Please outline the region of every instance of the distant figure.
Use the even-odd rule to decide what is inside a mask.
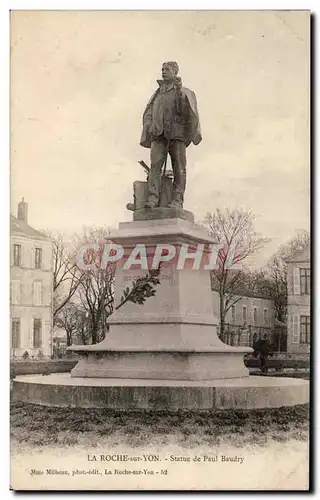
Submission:
[[[267,372],[268,370],[267,363],[267,359],[269,355],[272,355],[271,351],[271,347],[267,337],[268,337],[267,334],[264,334],[263,339],[259,339],[254,346],[254,352],[255,356],[259,356],[260,364],[260,368],[262,372]]]

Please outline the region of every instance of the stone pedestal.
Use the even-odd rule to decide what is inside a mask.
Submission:
[[[225,345],[217,336],[217,319],[213,315],[212,293],[210,283],[210,271],[204,269],[204,263],[208,261],[210,245],[215,243],[201,226],[179,217],[160,219],[157,210],[148,212],[148,219],[119,224],[119,229],[111,235],[111,239],[125,248],[124,258],[117,263],[115,286],[115,305],[119,304],[122,293],[136,277],[146,275],[148,271],[138,266],[134,269],[124,270],[123,266],[135,245],[145,245],[150,265],[157,244],[167,244],[175,246],[178,257],[182,247],[187,245],[189,253],[196,252],[200,243],[204,248],[202,259],[199,269],[193,269],[194,259],[186,259],[186,265],[181,269],[177,269],[177,256],[174,260],[162,264],[159,278],[161,283],[156,288],[156,296],[149,298],[142,306],[127,302],[110,317],[110,330],[106,337],[100,344],[88,346],[71,346],[69,349],[78,353],[82,357],[71,373],[72,377],[91,377],[137,379],[196,380],[209,380],[230,378],[247,377],[249,373],[243,362],[243,355],[253,350],[248,347],[237,347]]]

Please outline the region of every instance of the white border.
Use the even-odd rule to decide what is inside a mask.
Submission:
[[[160,0],[156,1],[136,0],[133,2],[129,0],[119,0],[115,2],[99,0],[92,0],[92,2],[85,0],[64,0],[58,0],[54,1],[44,0],[31,0],[27,1],[19,0],[12,0],[7,3],[9,9],[22,9],[31,10],[35,9],[44,10],[141,10],[308,10],[310,9],[315,11],[317,3],[315,0],[304,2],[297,0],[289,0],[249,1],[240,2],[229,0],[215,0],[213,3],[205,0],[192,1],[184,0]]]

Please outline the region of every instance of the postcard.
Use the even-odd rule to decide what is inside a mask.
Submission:
[[[311,297],[310,222],[310,12],[290,10],[248,11],[150,11],[12,10],[10,26],[10,158],[10,375],[11,489],[15,491],[309,491],[309,440]]]

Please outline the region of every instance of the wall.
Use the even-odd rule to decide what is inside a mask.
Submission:
[[[50,360],[42,361],[38,360],[32,361],[14,361],[10,363],[10,368],[11,372],[15,375],[39,374],[46,373],[65,373],[69,372],[74,368],[78,361],[78,358],[73,360]]]

